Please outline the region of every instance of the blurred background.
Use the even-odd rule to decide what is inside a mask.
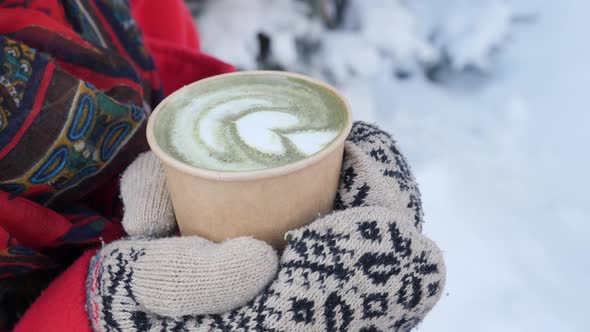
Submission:
[[[590,159],[588,145],[590,141],[590,40],[589,1],[496,0],[187,0],[200,30],[203,50],[242,69],[278,69],[304,73],[337,85],[352,105],[355,118],[376,123],[394,134],[413,169],[422,190],[426,221],[424,232],[438,243],[445,253],[448,273],[446,293],[418,330],[423,331],[589,331],[587,300],[590,296]]]

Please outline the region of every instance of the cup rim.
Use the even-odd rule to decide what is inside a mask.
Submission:
[[[308,76],[296,73],[280,71],[264,70],[250,70],[217,75],[196,81],[181,88],[169,95],[157,105],[150,115],[147,123],[146,132],[148,144],[151,149],[162,162],[178,171],[194,176],[219,181],[242,181],[253,180],[276,177],[295,172],[318,162],[330,155],[335,150],[344,143],[352,128],[352,114],[350,106],[348,102],[337,89],[326,83]],[[243,75],[272,75],[292,77],[304,80],[311,84],[319,86],[328,90],[340,98],[344,106],[344,110],[346,114],[346,123],[344,127],[335,139],[323,149],[312,155],[288,164],[280,166],[255,170],[235,171],[227,171],[202,168],[190,165],[176,159],[171,156],[160,147],[155,137],[154,130],[154,125],[158,116],[168,103],[175,95],[179,95],[185,90],[197,85],[223,78]]]

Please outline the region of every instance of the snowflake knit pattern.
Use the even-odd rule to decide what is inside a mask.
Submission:
[[[356,122],[346,144],[341,180],[336,203],[336,211],[288,234],[289,243],[282,256],[276,277],[265,290],[243,307],[218,315],[191,315],[175,317],[159,316],[146,310],[146,304],[138,301],[134,287],[134,266],[145,257],[145,249],[131,245],[118,247],[106,246],[91,262],[87,284],[88,296],[87,309],[95,331],[270,331],[357,331],[364,332],[407,331],[416,326],[437,302],[443,290],[445,281],[445,268],[441,252],[433,242],[421,234],[422,215],[420,193],[406,161],[389,134],[370,124]],[[161,282],[174,282],[175,275],[169,275],[170,279]]]

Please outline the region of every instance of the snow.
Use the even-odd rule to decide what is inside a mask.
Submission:
[[[587,300],[590,296],[590,194],[590,156],[587,145],[590,140],[590,45],[585,34],[590,28],[590,2],[571,0],[556,1],[542,0],[451,0],[443,2],[420,0],[406,1],[356,0],[357,9],[343,30],[318,31],[295,18],[283,19],[295,23],[277,30],[285,36],[309,33],[313,29],[325,46],[309,67],[302,67],[299,57],[294,57],[287,36],[281,42],[288,69],[306,69],[309,73],[338,85],[350,102],[357,118],[375,122],[393,133],[410,162],[421,188],[426,216],[425,234],[435,240],[444,251],[448,271],[446,294],[419,327],[418,331],[588,331]],[[223,46],[202,44],[215,55],[227,59],[240,54],[247,38],[243,27],[232,30],[211,30],[200,20],[201,33],[224,37]],[[259,18],[280,15],[266,4],[262,15],[254,4],[261,1],[249,1],[251,18],[230,14],[235,20],[260,25]],[[435,80],[426,78],[424,69],[434,65],[440,67]],[[376,15],[373,27],[358,28],[364,18]],[[403,80],[392,74],[401,69],[410,73]],[[213,0],[218,4],[243,1],[235,0]],[[206,11],[209,22],[214,20],[212,11]],[[383,17],[396,17],[396,22],[387,21]],[[252,61],[246,68],[256,68]]]
[[[433,45],[445,53],[454,69],[459,70],[474,67],[484,70],[490,66],[489,55],[504,43],[511,30],[512,22],[515,18],[526,14],[527,12],[514,6],[513,2],[494,0],[453,0],[443,1],[416,0],[408,2],[412,12],[416,15],[416,21],[421,23],[421,30],[425,36],[429,36]]]
[[[512,42],[500,54],[488,80],[478,88],[457,90],[432,85],[419,80],[406,84],[382,85],[382,91],[397,91],[394,98],[382,104],[380,123],[388,123],[408,155],[421,185],[427,217],[426,231],[445,251],[448,273],[447,294],[420,327],[420,331],[588,331],[586,300],[590,294],[587,278],[590,272],[590,234],[589,157],[586,145],[590,140],[587,88],[590,82],[590,47],[582,43],[580,33],[590,28],[586,15],[590,7],[588,2],[570,0],[557,2],[536,2],[536,21],[515,31]]]
[[[204,10],[206,14],[199,17],[197,21],[200,31],[201,42],[204,49],[211,54],[218,55],[239,68],[251,69],[256,67],[256,58],[258,54],[257,33],[264,33],[270,36],[277,43],[278,47],[274,47],[275,55],[290,67],[295,67],[296,57],[296,46],[293,38],[312,33],[316,28],[305,18],[307,11],[303,4],[289,0],[258,0],[254,1],[232,0],[215,0],[208,2]]]

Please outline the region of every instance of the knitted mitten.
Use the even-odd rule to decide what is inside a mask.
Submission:
[[[233,239],[219,244],[194,236],[156,239],[132,239],[114,242],[105,247],[93,259],[96,273],[113,278],[111,282],[123,285],[130,290],[130,298],[140,303],[145,310],[155,314],[176,317],[196,313],[221,313],[243,305],[254,297],[269,283],[276,273],[278,259],[273,249],[264,242],[248,237]],[[141,155],[126,169],[121,178],[121,197],[125,207],[123,225],[127,233],[133,236],[156,237],[171,235],[175,230],[176,224],[170,197],[166,189],[164,172],[160,161],[151,151]],[[121,309],[116,301],[105,310],[116,312]],[[118,274],[111,275],[114,268]],[[129,255],[134,260],[127,260]]]
[[[116,297],[101,304],[102,312],[110,312],[113,317],[124,314],[129,304],[140,306],[143,310],[155,314],[176,317],[197,313],[222,313],[244,304],[256,296],[271,280],[275,276],[277,267],[277,258],[273,249],[264,242],[245,237],[238,238],[219,244],[197,237],[178,237],[153,240],[118,241],[104,248],[91,262],[90,275],[96,274],[102,276],[90,282],[89,287],[99,292],[106,291],[105,287],[119,286],[125,292],[126,300]]]
[[[189,315],[205,312],[208,305],[217,309],[219,284],[213,284],[214,291],[204,292],[215,277],[226,278],[237,275],[258,286],[265,284],[249,278],[257,272],[240,265],[240,259],[231,261],[233,245],[226,249],[210,244],[199,247],[200,240],[195,238],[121,242],[107,246],[91,262],[88,278],[88,312],[95,331],[392,331],[407,331],[418,324],[439,299],[445,283],[445,269],[441,253],[434,243],[421,234],[422,212],[419,192],[406,162],[390,136],[374,126],[356,122],[345,146],[345,158],[337,201],[338,210],[302,228],[288,233],[289,243],[281,258],[278,273],[272,283],[257,296],[242,307],[221,314]],[[261,256],[273,257],[266,248],[252,241],[250,254],[234,251],[235,255],[244,255],[249,262],[266,261]],[[205,297],[185,296],[195,288]],[[250,294],[229,286],[227,293]],[[216,272],[208,275],[203,269]]]

